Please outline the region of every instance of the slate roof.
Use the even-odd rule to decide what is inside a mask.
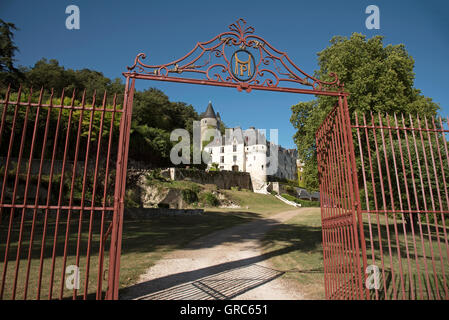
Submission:
[[[211,102],[210,100],[206,110],[202,115],[201,113],[201,119],[208,118],[212,118],[216,119],[216,115]]]

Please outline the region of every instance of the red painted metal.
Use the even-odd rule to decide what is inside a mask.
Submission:
[[[340,96],[337,104],[327,117],[316,133],[318,169],[320,180],[320,194],[323,240],[323,250],[325,278],[325,294],[327,299],[363,299],[369,297],[364,287],[364,269],[366,265],[366,261],[364,241],[364,234],[359,232],[362,228],[360,202],[358,194],[358,183],[355,164],[354,149],[348,111],[345,96]]]
[[[112,104],[108,105],[106,92],[103,97],[101,106],[97,106],[96,92],[89,101],[85,91],[79,103],[74,90],[69,106],[65,102],[65,92],[57,101],[52,90],[49,94],[42,88],[37,95],[21,88],[14,94],[9,87],[0,103],[1,112],[0,141],[1,190],[0,201],[0,254],[2,258],[1,267],[0,299],[54,298],[54,289],[59,288],[58,299],[118,298],[118,276],[109,270],[119,270],[121,227],[123,219],[123,202],[126,177],[127,147],[129,140],[131,107],[132,99],[125,99],[123,105],[117,105],[115,95]],[[72,275],[65,272],[68,265],[78,266],[80,274],[79,288],[66,286]],[[112,267],[104,257],[105,253],[114,258]],[[116,245],[110,245],[110,234],[115,235]],[[103,285],[104,275],[108,269],[107,287]],[[116,171],[111,171],[111,163],[116,161]],[[120,130],[116,129],[120,120]]]
[[[326,298],[334,299],[448,299],[449,255],[448,235],[449,193],[447,179],[449,172],[449,157],[447,141],[448,128],[441,118],[423,119],[419,117],[401,116],[401,124],[396,115],[392,116],[371,113],[368,117],[364,114],[349,115],[347,104],[343,96],[321,125],[316,134],[318,163],[320,182]],[[368,286],[371,278],[366,273],[368,265],[378,268],[379,286]],[[346,240],[332,235],[348,230],[350,235]],[[348,260],[348,254],[353,258]]]

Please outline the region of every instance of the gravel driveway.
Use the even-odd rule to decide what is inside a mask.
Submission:
[[[127,288],[121,299],[146,299],[151,300],[184,299],[188,300],[233,299],[287,300],[303,298],[297,284],[282,277],[283,272],[272,268],[267,259],[273,256],[285,253],[285,249],[266,253],[262,253],[261,240],[265,233],[271,229],[301,213],[303,208],[274,214],[269,218],[260,219],[230,228],[218,231],[193,241],[184,249],[175,251],[167,255],[140,277],[138,283]]]

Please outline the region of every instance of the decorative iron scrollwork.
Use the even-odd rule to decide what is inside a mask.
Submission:
[[[343,85],[334,72],[329,74],[333,81],[323,81],[308,74],[294,64],[286,53],[278,50],[262,38],[254,34],[255,29],[251,26],[246,26],[246,21],[240,18],[229,26],[229,31],[220,34],[206,42],[198,42],[194,48],[182,58],[162,65],[148,65],[143,62],[147,55],[140,53],[136,56],[133,66],[127,67],[130,75],[150,75],[163,78],[168,77],[181,77],[185,79],[193,79],[235,84],[239,90],[244,89],[249,91],[251,87],[261,86],[265,87],[278,88],[280,83],[287,88],[288,83],[311,87],[317,91],[343,91]],[[243,51],[250,60],[241,60],[237,54]]]

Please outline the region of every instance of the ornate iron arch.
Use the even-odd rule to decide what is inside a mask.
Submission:
[[[198,42],[194,48],[183,57],[168,63],[159,65],[150,65],[143,62],[146,57],[146,53],[139,53],[136,57],[132,66],[127,67],[128,71],[123,74],[128,78],[166,81],[229,87],[235,87],[240,91],[244,90],[250,93],[251,89],[336,96],[346,95],[343,84],[339,80],[335,73],[328,74],[334,81],[323,81],[306,73],[295,64],[285,52],[279,51],[261,37],[253,33],[255,29],[251,26],[246,26],[246,21],[241,18],[229,26],[229,31],[224,32],[205,42]]]

